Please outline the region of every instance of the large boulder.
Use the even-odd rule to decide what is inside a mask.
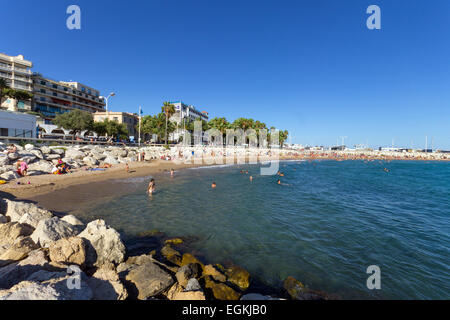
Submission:
[[[51,153],[60,155],[60,156],[64,155],[66,150],[65,149],[64,147],[50,147],[51,149]]]
[[[61,220],[66,222],[74,226],[83,227],[85,226],[83,222],[73,215],[67,215],[63,217],[62,216]]]
[[[50,154],[52,150],[51,151],[50,147],[46,146],[42,146],[40,149],[43,154],[45,155]]]
[[[161,250],[161,254],[170,262],[176,265],[181,266],[182,258],[181,254],[176,250],[171,247],[170,245],[165,245]]]
[[[225,284],[220,282],[216,282],[209,276],[205,276],[204,278],[205,284],[205,288],[209,289],[215,299],[220,300],[239,300],[240,296],[240,293],[239,293],[230,287]]]
[[[93,292],[93,300],[124,300],[128,297],[128,293],[126,289],[119,279],[119,277],[115,271],[111,269],[107,268],[99,268],[88,280],[88,284]]]
[[[29,171],[39,171],[47,173],[51,173],[54,167],[52,163],[48,161],[42,160],[38,161],[29,165]]]
[[[70,238],[64,238],[50,244],[49,251],[50,260],[56,262],[71,264],[76,264],[84,267],[86,260],[86,254],[87,240],[83,238],[77,237],[72,237]]]
[[[107,156],[105,154],[92,150],[91,152],[91,156],[95,159],[100,161],[105,159]]]
[[[206,265],[203,272],[204,275],[208,275],[212,277],[215,280],[221,282],[226,282],[227,279],[225,275],[215,267],[212,265]]]
[[[71,158],[76,160],[80,160],[84,158],[85,157],[85,153],[77,149],[73,148],[68,148],[65,153],[65,157]]]
[[[36,157],[40,159],[44,159],[44,156],[41,150],[37,149],[33,149],[35,150],[30,150],[29,153],[34,155]]]
[[[104,163],[114,165],[119,164],[119,160],[118,162],[113,156],[108,156],[104,159]]]
[[[15,152],[11,152],[13,153],[9,153],[7,156],[10,161],[14,161],[19,159],[20,157],[19,153]]]
[[[35,230],[31,236],[34,242],[40,245],[40,246],[48,248],[52,242],[56,241],[63,238],[68,238],[77,235],[79,230],[75,227],[68,223],[62,220],[57,217],[53,217],[53,218],[41,220],[38,224]]]
[[[196,264],[188,264],[179,268],[175,276],[179,284],[184,288],[186,287],[188,282],[191,278],[195,278],[199,277],[201,273],[201,269],[200,265]]]
[[[26,237],[32,234],[33,232],[33,228],[27,225],[22,224],[15,222],[8,222],[10,223],[6,223],[0,224],[0,245],[7,245],[7,244],[11,245],[20,237]]]
[[[29,253],[39,248],[30,237],[19,237],[17,240],[3,252],[0,255],[0,267],[2,267],[16,261],[19,261],[27,257]]]
[[[249,287],[250,283],[250,275],[246,270],[241,267],[237,266],[233,266],[225,271],[226,274],[228,278],[228,281],[239,287],[241,290],[245,290]]]
[[[15,171],[8,171],[0,175],[0,179],[8,181],[20,178],[19,174]]]
[[[126,275],[125,279],[129,282],[135,287],[137,291],[137,295],[138,299],[143,300],[157,295],[161,293],[170,287],[174,282],[174,281],[171,275],[163,270],[156,264],[150,261],[134,268]]]
[[[98,164],[98,160],[94,159],[96,158],[91,157],[87,156],[89,157],[85,157],[84,156],[83,161],[85,164],[94,166]]]
[[[0,289],[4,289],[9,288],[18,283],[24,280],[33,274],[39,271],[49,267],[49,262],[45,253],[42,249],[38,249],[29,253],[27,258],[18,262],[13,263],[1,268],[0,269]]]
[[[24,281],[7,290],[0,291],[0,300],[91,300],[93,296],[93,292],[87,283],[87,278],[84,274],[76,275],[69,275],[62,273],[49,274],[51,278],[48,280],[40,282],[36,281]],[[69,287],[68,283],[76,281],[75,277],[79,278],[79,288]]]
[[[181,300],[185,301],[198,300],[206,300],[204,293],[200,290],[183,290],[183,288],[179,283],[175,283],[169,290],[166,295],[166,297],[170,300]]]
[[[6,212],[6,216],[8,216],[12,222],[18,222],[22,224],[27,224],[35,228],[36,228],[40,220],[47,219],[51,218],[53,215],[50,211],[40,208],[34,204],[30,203],[12,201],[5,198],[7,208]]]
[[[125,254],[125,246],[121,240],[120,235],[116,230],[107,225],[104,220],[96,220],[88,224],[85,230],[80,233],[78,237],[84,238],[89,241],[87,252],[87,263],[98,267],[106,263],[114,263],[118,264],[123,262]]]
[[[26,144],[24,147],[25,150],[29,151],[35,149],[35,146],[32,144]]]
[[[10,162],[8,157],[6,155],[2,154],[0,154],[0,166],[4,166],[9,164],[9,162]]]

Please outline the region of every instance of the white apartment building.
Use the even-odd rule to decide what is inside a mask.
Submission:
[[[11,56],[0,53],[0,78],[5,79],[10,88],[30,92],[32,91],[32,78],[31,80],[32,73],[30,69],[33,67],[32,62],[24,59],[23,55]],[[4,96],[3,101],[0,101],[0,107],[12,111],[24,111],[31,110],[31,101],[17,101],[14,99]]]
[[[33,111],[41,113],[44,117],[46,123],[50,123],[51,119],[55,117],[58,114],[64,113],[74,109],[78,109],[92,113],[99,112],[103,112],[105,109],[105,103],[104,99],[100,97],[100,92],[97,90],[78,82],[72,82],[56,81],[42,76],[41,74],[36,73],[32,75],[33,83]]]
[[[169,120],[178,124],[181,124],[183,119],[187,119],[191,121],[201,120],[208,121],[209,117],[208,112],[204,111],[199,111],[192,105],[187,105],[181,101],[171,102],[169,103],[175,106],[175,112]],[[177,141],[186,134],[184,128],[178,128],[168,137],[172,141]],[[205,138],[205,133],[203,133],[203,141]]]
[[[184,104],[181,100],[176,102],[170,102],[175,108],[175,113],[171,118],[170,120],[177,123],[181,123],[183,119],[187,118],[192,121],[199,120],[203,120],[208,121],[208,113],[205,111],[199,111],[192,105],[188,105]]]

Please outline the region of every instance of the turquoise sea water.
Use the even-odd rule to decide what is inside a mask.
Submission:
[[[103,218],[122,233],[126,239],[146,230],[157,229],[171,236],[182,236],[194,239],[188,246],[208,262],[219,263],[233,262],[246,268],[256,280],[273,287],[280,287],[283,279],[293,276],[311,288],[328,292],[349,299],[450,299],[450,163],[394,161],[390,162],[338,161],[318,161],[310,162],[290,161],[280,163],[280,170],[286,174],[281,179],[285,185],[276,185],[277,176],[260,176],[259,165],[248,165],[184,170],[176,173],[173,179],[167,174],[157,177],[157,193],[150,198],[145,192],[149,177],[130,179],[119,183],[130,184],[131,193],[90,208],[84,213],[89,217]],[[372,264],[381,267],[381,290],[371,291],[366,288],[366,268]],[[218,184],[215,190],[210,187],[212,180]],[[241,169],[250,170],[248,175],[239,173]],[[253,183],[249,181],[249,175],[254,177]],[[390,173],[382,171],[386,166]]]

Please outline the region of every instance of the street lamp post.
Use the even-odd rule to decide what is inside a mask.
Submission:
[[[115,94],[116,93],[112,92],[106,97],[101,96],[100,98],[105,99],[106,103],[106,112],[108,112],[108,99],[113,96],[115,96]]]

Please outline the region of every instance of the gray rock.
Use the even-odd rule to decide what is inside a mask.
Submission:
[[[25,150],[29,151],[35,149],[35,146],[31,144],[26,144],[24,148]]]
[[[65,149],[62,147],[50,147],[51,149],[51,153],[60,155],[60,156],[65,154]]]
[[[75,236],[78,234],[78,230],[73,226],[67,222],[63,221],[57,217],[52,217],[54,218],[41,220],[38,224],[35,230],[31,236],[34,242],[38,244],[42,247],[49,247],[51,243],[60,239]]]
[[[46,155],[46,154],[50,154],[51,153],[51,149],[47,146],[42,146],[40,149],[42,153]]]
[[[9,158],[9,160],[13,161],[19,159],[20,157],[20,156],[17,152],[15,153],[9,153],[7,157]]]
[[[22,282],[7,290],[0,291],[0,300],[89,300],[93,298],[93,293],[86,281],[87,277],[82,273],[79,275],[68,275],[62,276],[63,274],[48,275],[53,277],[46,281],[41,282],[27,281]],[[70,283],[74,283],[74,277],[79,277],[80,288],[73,287],[71,289],[68,284]]]
[[[114,157],[110,156],[108,156],[104,159],[104,163],[110,164],[113,165],[119,164],[119,160],[118,162]]]
[[[197,279],[195,278],[191,278],[187,283],[186,288],[185,286],[185,291],[197,291],[201,290],[201,287]]]
[[[93,165],[93,166],[98,164],[98,160],[97,160],[92,157],[84,157],[83,160],[83,162],[87,164],[88,165]]]
[[[159,266],[152,262],[148,262],[140,266],[134,268],[126,275],[125,279],[133,284],[137,291],[137,296],[139,300],[144,300],[157,295],[161,293],[170,287],[174,282],[174,281],[170,274],[161,269]]]
[[[125,247],[118,232],[106,224],[104,220],[97,220],[89,223],[84,231],[80,232],[79,236],[88,240],[89,244],[87,250],[87,263],[98,267],[106,263],[114,263],[118,264],[124,261],[125,251]]]
[[[79,150],[72,148],[68,148],[65,154],[66,157],[69,157],[73,159],[80,160],[84,158],[85,157],[85,153]]]
[[[184,288],[187,286],[188,281],[192,278],[199,276],[200,272],[199,266],[200,265],[191,263],[183,266],[179,268],[175,276],[179,284]]]
[[[128,297],[128,293],[126,289],[119,279],[119,277],[115,271],[107,268],[99,268],[88,280],[88,284],[93,292],[93,300],[124,300]]]
[[[9,159],[6,155],[2,154],[0,154],[0,166],[4,166],[8,164],[9,164],[10,160]]]
[[[34,204],[21,202],[12,201],[5,199],[6,204],[7,208],[6,212],[6,216],[8,216],[12,222],[17,222],[23,224],[27,224],[35,228],[36,228],[40,220],[52,218],[53,214],[49,211],[45,210],[38,207]]]
[[[29,165],[29,171],[40,171],[48,173],[51,173],[53,168],[54,167],[52,163],[49,162],[44,160],[40,160],[40,161],[33,163]]]
[[[28,151],[35,156],[40,159],[44,159],[44,156],[42,152],[40,151],[42,150],[36,149]]]
[[[9,171],[0,175],[0,179],[3,180],[9,181],[20,178],[16,171]]]
[[[84,223],[76,217],[73,215],[67,215],[63,217],[62,216],[61,220],[66,222],[74,226],[83,226],[84,228]]]
[[[19,262],[13,263],[1,268],[0,269],[0,289],[4,289],[9,288],[18,283],[24,280],[30,276],[34,273],[49,267],[48,260],[44,252],[40,250],[35,250],[28,254],[27,258]]]

